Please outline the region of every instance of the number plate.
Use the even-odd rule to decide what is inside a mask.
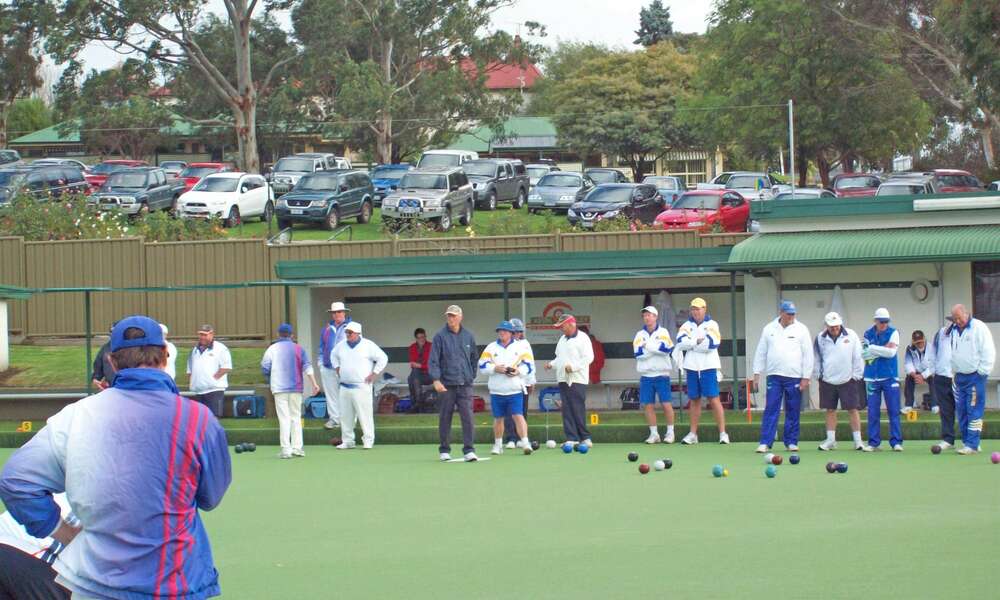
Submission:
[[[421,210],[417,207],[400,207],[398,211],[402,214],[407,214],[411,215],[414,214],[418,214]]]
[[[100,207],[104,210],[112,210],[118,207],[114,204],[101,204]]]
[[[294,215],[300,215],[304,214],[304,210],[302,209],[298,209],[292,208],[291,210],[290,208],[290,213]]]

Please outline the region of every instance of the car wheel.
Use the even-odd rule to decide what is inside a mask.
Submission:
[[[486,200],[486,209],[490,211],[496,210],[497,206],[497,200],[495,192],[490,192]]]
[[[366,224],[370,222],[372,216],[373,210],[372,203],[367,200],[363,202],[359,216],[357,218],[357,222],[360,224]]]
[[[466,205],[462,215],[460,218],[460,223],[465,226],[471,225],[473,217],[474,210],[471,202],[466,204]]]
[[[142,219],[149,215],[150,211],[148,203],[143,202],[140,206],[135,216],[140,219]]]
[[[274,213],[274,207],[272,202],[268,201],[265,205],[263,214],[261,216],[261,222],[264,223],[270,222],[273,217]]]
[[[526,201],[526,194],[522,188],[518,193],[517,197],[512,205],[514,209],[520,209],[525,205]]]
[[[330,208],[330,210],[324,222],[324,227],[328,230],[333,230],[337,228],[340,223],[340,219],[339,212],[337,207]]]
[[[232,206],[229,212],[227,217],[224,222],[224,226],[228,228],[235,228],[241,223],[239,210],[237,206]]]
[[[437,229],[442,232],[445,232],[451,229],[452,224],[451,213],[450,208],[446,208],[445,213],[441,217],[437,219]]]

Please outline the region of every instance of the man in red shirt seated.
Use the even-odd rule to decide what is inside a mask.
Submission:
[[[414,413],[423,400],[421,391],[423,386],[432,384],[432,380],[429,374],[428,366],[432,343],[427,340],[426,331],[422,328],[417,328],[414,332],[415,342],[409,346],[409,361],[411,372],[407,379],[413,409]]]

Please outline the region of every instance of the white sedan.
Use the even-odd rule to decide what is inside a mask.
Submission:
[[[178,201],[178,213],[181,218],[204,218],[217,217],[222,218],[226,227],[233,227],[239,224],[243,219],[251,217],[260,217],[261,221],[268,221],[273,213],[273,198],[268,185],[262,176],[238,172],[223,172],[206,176],[190,191],[182,195]]]

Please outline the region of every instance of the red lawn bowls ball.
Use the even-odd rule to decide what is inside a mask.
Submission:
[[[338,446],[342,443],[342,439],[340,438],[336,438],[336,437],[330,439],[330,444],[333,446]]]
[[[778,465],[782,464],[783,460],[782,456],[777,454],[776,453],[773,457],[772,455],[771,463],[774,465]]]
[[[639,465],[638,469],[640,473],[644,475],[645,474],[649,473],[650,469],[649,465],[644,463],[643,463]]]
[[[931,446],[931,452],[934,454],[940,454],[942,450],[941,446],[937,444]]]
[[[991,462],[994,464],[1000,464],[1000,452],[993,452],[991,455]]]

